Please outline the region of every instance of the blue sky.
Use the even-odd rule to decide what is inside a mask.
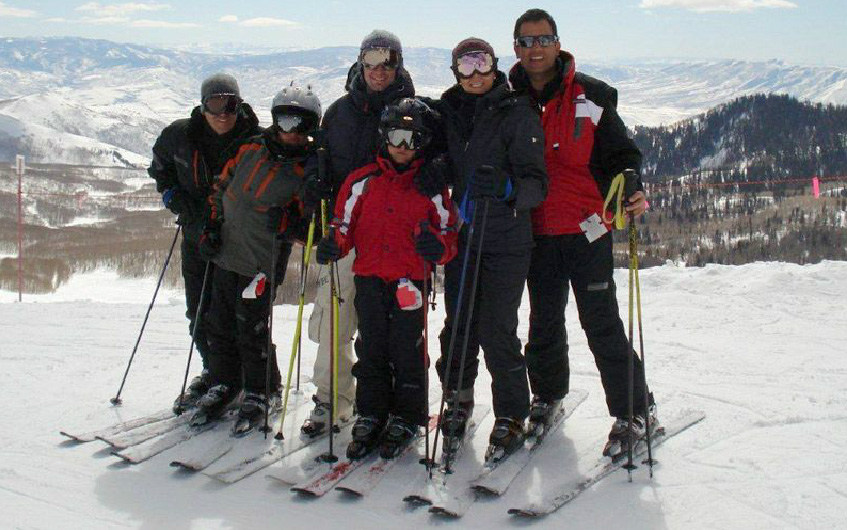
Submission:
[[[847,0],[592,0],[525,3],[495,0],[377,2],[368,0],[283,2],[268,0],[252,0],[246,3],[185,0],[115,2],[0,0],[0,37],[75,36],[157,45],[176,45],[192,43],[255,43],[267,46],[310,48],[339,45],[357,45],[372,28],[385,28],[397,33],[405,46],[429,46],[450,48],[463,38],[472,35],[488,39],[500,54],[511,53],[511,34],[515,18],[530,6],[547,9],[557,20],[564,48],[591,60],[650,57],[729,58],[752,60],[780,59],[791,63],[847,66]]]

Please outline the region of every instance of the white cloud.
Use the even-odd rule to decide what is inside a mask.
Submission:
[[[238,22],[238,17],[235,15],[224,15],[226,16],[222,16],[219,20],[219,22]]]
[[[642,0],[638,6],[645,9],[664,8],[676,8],[685,9],[699,13],[710,12],[741,12],[750,11],[761,8],[798,8],[797,4],[787,0]]]
[[[133,21],[129,24],[131,27],[142,28],[168,28],[166,29],[182,28],[199,27],[199,24],[186,22],[172,22],[157,20],[140,19]]]
[[[119,17],[138,12],[149,12],[173,9],[170,5],[157,3],[132,3],[110,4],[102,4],[95,2],[90,2],[76,7],[75,11],[91,12],[96,13],[97,18]]]
[[[45,22],[56,23],[62,23],[67,22],[67,19],[60,17],[53,17],[45,19]]]
[[[300,24],[289,20],[269,17],[257,17],[239,22],[239,26],[252,27],[267,27],[290,26],[296,26]]]
[[[36,11],[28,9],[24,9],[7,6],[4,2],[0,2],[0,17],[23,18],[27,18],[32,17],[36,15]]]
[[[125,17],[115,16],[105,16],[101,17],[84,17],[78,21],[87,24],[99,25],[122,24],[128,22],[131,20]]]

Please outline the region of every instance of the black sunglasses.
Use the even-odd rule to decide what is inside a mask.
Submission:
[[[559,37],[556,35],[539,35],[537,36],[522,36],[515,39],[515,45],[525,48],[532,48],[536,42],[542,47],[548,47],[553,45],[559,41]]]

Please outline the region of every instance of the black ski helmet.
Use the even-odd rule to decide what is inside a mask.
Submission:
[[[432,136],[432,131],[427,123],[433,118],[434,112],[427,104],[417,98],[404,98],[385,107],[381,115],[379,131],[382,142],[387,142],[387,132],[392,129],[401,129],[414,131],[420,134],[422,148],[428,143]]]

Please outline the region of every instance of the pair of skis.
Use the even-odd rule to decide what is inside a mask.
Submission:
[[[506,458],[496,463],[485,463],[480,470],[479,464],[473,461],[458,461],[451,474],[444,474],[443,470],[439,470],[416,491],[406,496],[403,500],[413,505],[428,505],[430,513],[456,518],[463,516],[478,498],[479,494],[499,496],[505,493],[516,478],[535,455],[549,434],[560,430],[563,423],[587,397],[587,392],[583,390],[572,390],[563,400],[561,409],[541,435],[528,438],[522,447]],[[472,437],[481,418],[475,418],[479,420],[467,432],[467,436]]]
[[[308,497],[321,497],[334,488],[357,497],[363,497],[376,487],[384,476],[397,465],[409,465],[408,459],[424,436],[437,427],[437,417],[432,415],[424,433],[419,432],[403,449],[398,455],[390,459],[379,457],[376,450],[363,458],[355,460],[344,458],[334,463],[325,463],[312,460],[306,466],[295,470],[287,469],[268,474],[268,479],[291,485],[290,490]],[[339,440],[349,441],[351,437],[351,428],[346,428],[339,435]]]

